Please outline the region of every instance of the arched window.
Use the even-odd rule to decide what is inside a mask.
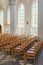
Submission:
[[[31,34],[34,35],[38,35],[38,0],[33,0],[32,7],[32,16],[31,27]]]
[[[26,25],[24,25],[25,19],[25,12],[24,5],[22,3],[20,7],[19,5],[18,12],[18,32],[17,30],[18,35],[25,34],[24,26]]]
[[[7,23],[5,31],[6,33],[10,33],[10,7],[8,7],[7,14]]]
[[[7,24],[10,24],[10,7],[8,7],[7,14]]]
[[[3,23],[4,17],[3,10],[0,10],[0,25],[2,26],[1,30],[2,28],[1,33],[3,33]]]
[[[3,10],[0,10],[0,24],[3,25]]]
[[[21,5],[18,9],[18,27],[24,27],[24,23],[25,19],[24,18],[25,14],[24,10],[25,12],[24,7],[24,5],[22,3]]]

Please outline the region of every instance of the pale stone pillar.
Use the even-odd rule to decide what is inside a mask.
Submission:
[[[10,32],[11,34],[15,34],[16,30],[16,0],[10,0]]]

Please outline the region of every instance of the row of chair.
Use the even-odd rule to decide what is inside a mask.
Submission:
[[[6,48],[6,50],[12,49],[14,46],[14,48],[19,45],[20,45],[22,41],[26,40],[26,37],[18,37],[16,38],[11,40],[10,43],[11,44],[5,45],[3,47],[3,52]]]
[[[0,37],[0,47],[2,48],[2,52],[4,52],[4,49],[8,49],[14,46],[14,47],[20,44],[20,42],[24,40],[26,37],[27,36],[19,36],[13,35],[9,34],[11,35],[7,34],[1,34]]]
[[[29,58],[30,60],[31,56],[34,60],[34,63],[37,55],[36,50],[36,48],[38,52],[39,48],[41,48],[42,44],[41,46],[42,41],[40,41],[37,45],[36,42],[37,44],[38,38],[37,36],[29,36],[21,35],[21,36],[9,34],[0,34],[0,46],[2,49],[2,51],[3,55],[5,50],[8,51],[11,49],[13,50],[11,50],[12,54],[12,57],[15,57],[13,56],[17,54],[18,55],[19,53],[20,57],[23,53],[24,55],[24,64],[26,64],[26,59]],[[27,52],[28,48],[30,52],[30,47],[32,52],[34,51],[34,53],[30,54],[32,53],[27,53],[28,51]],[[34,43],[35,41],[36,43]],[[39,47],[38,48],[38,46],[39,46]],[[34,54],[35,54],[35,55],[34,56]],[[32,57],[32,55],[33,55],[33,56]]]
[[[20,36],[8,34],[0,34],[0,47],[2,47],[2,50],[6,48],[9,48],[14,46],[14,47],[20,44],[22,41],[27,39],[28,37],[28,39],[32,37],[31,36],[27,37],[22,35]],[[23,43],[21,46],[23,46],[24,49]]]
[[[36,42],[35,43],[30,49],[28,49],[24,54],[24,65],[26,65],[26,60],[29,59],[34,59],[34,64],[35,64],[38,54],[42,47],[43,40],[40,41]]]
[[[20,55],[24,54],[24,53],[27,49],[27,48],[31,47],[32,44],[33,46],[33,42],[34,42],[38,39],[35,37],[31,38],[29,38],[21,42],[21,45],[16,46],[18,47],[13,47],[12,50],[12,56],[14,56],[16,54],[20,54]]]

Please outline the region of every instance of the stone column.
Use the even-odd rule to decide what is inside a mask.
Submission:
[[[10,0],[10,32],[11,34],[15,34],[16,30],[16,0]]]

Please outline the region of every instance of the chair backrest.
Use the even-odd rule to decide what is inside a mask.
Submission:
[[[21,46],[22,50],[26,49],[27,47],[33,44],[33,43],[36,39],[34,36],[33,38],[29,38],[22,42],[21,41]]]
[[[43,41],[41,39],[36,45],[34,51],[34,52],[38,52],[39,50],[40,49],[41,49]]]

